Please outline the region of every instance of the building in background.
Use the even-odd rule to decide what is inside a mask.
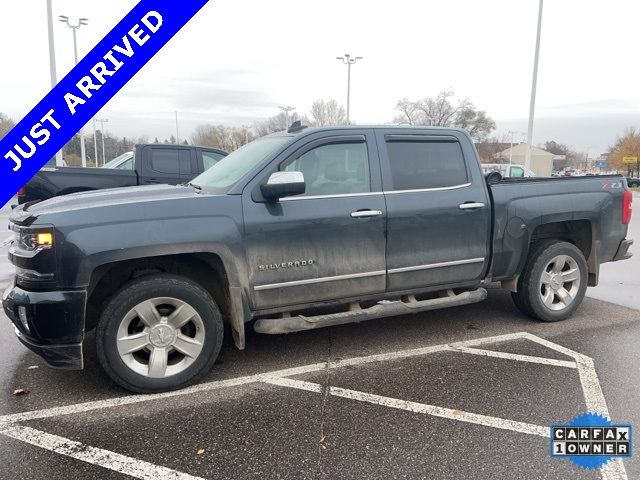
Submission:
[[[532,146],[530,169],[534,172],[536,176],[545,177],[551,176],[554,161],[559,157],[538,147]],[[511,163],[520,165],[524,165],[525,161],[525,154],[527,146],[525,143],[522,143],[506,149],[496,154],[496,159],[504,163]]]

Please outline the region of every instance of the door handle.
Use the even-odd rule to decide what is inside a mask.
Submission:
[[[351,217],[354,218],[363,218],[368,217],[381,216],[383,212],[378,210],[358,210],[360,211],[355,211],[351,213]]]
[[[459,205],[459,208],[464,210],[468,209],[470,210],[484,208],[486,204],[479,202],[467,202],[469,203],[464,203]]]

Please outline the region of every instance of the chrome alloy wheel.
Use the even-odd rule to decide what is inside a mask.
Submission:
[[[205,330],[202,318],[193,307],[181,300],[163,297],[146,300],[130,310],[120,323],[117,334],[117,350],[124,364],[138,374],[151,378],[165,378],[182,372],[194,362],[202,352],[205,338]]]
[[[562,310],[570,306],[576,297],[580,287],[580,271],[577,263],[571,256],[565,255],[558,255],[549,262],[543,271],[541,276],[539,290],[543,304],[548,308],[555,311]]]

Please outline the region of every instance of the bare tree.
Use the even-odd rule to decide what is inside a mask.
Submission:
[[[417,107],[417,102],[411,101],[405,97],[397,102],[395,109],[401,112],[400,114],[393,119],[393,123],[404,125],[421,125],[420,112]]]
[[[466,128],[476,142],[484,140],[495,128],[495,122],[483,111],[476,110],[473,104],[467,99],[454,100],[455,94],[451,91],[446,90],[441,92],[435,97],[426,97],[420,100],[414,101],[404,98],[397,102],[396,109],[401,113],[394,118],[393,122],[399,124],[452,127]]]
[[[191,143],[194,145],[207,146],[221,149],[229,153],[254,140],[256,136],[249,127],[230,127],[223,125],[216,125],[206,124],[197,126],[194,133],[191,137]]]
[[[294,111],[294,112],[288,115],[283,111],[278,114],[261,121],[256,122],[253,126],[258,138],[275,132],[286,131],[293,122],[299,120],[304,124],[309,125],[310,123],[309,119],[305,116],[301,115]]]
[[[312,126],[332,126],[347,125],[346,112],[344,107],[339,104],[336,100],[331,99],[329,100],[317,100],[313,102],[310,113],[311,119]]]
[[[10,118],[6,115],[4,113],[0,112],[0,139],[4,137],[15,125],[15,122]]]

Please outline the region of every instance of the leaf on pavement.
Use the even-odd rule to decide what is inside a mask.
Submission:
[[[18,388],[13,391],[12,395],[17,396],[25,395],[31,392],[29,388]]]

